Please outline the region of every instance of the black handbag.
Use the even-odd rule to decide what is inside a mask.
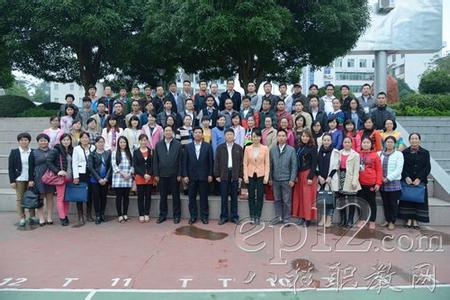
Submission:
[[[33,209],[40,208],[42,205],[39,193],[37,193],[35,189],[31,188],[29,188],[24,194],[21,205],[22,205],[23,208],[29,209]]]
[[[324,205],[326,209],[334,209],[335,207],[335,196],[333,191],[332,191],[330,187],[329,190],[325,190],[325,185],[320,185],[320,189],[317,193],[317,197],[316,204],[317,209],[323,209]]]

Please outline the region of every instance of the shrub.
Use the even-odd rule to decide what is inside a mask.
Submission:
[[[35,107],[34,103],[28,99],[24,97],[11,95],[0,96],[0,117],[17,117],[23,112],[27,110]]]
[[[404,116],[450,116],[450,95],[438,94],[424,94],[412,93],[406,95],[402,97],[400,102],[391,107],[396,110],[397,115]]]
[[[48,110],[39,106],[37,107],[31,108],[19,114],[20,117],[48,117],[57,115],[57,111],[55,110]]]
[[[37,106],[40,108],[42,108],[46,110],[51,110],[58,111],[60,109],[61,103],[55,102],[47,102]]]

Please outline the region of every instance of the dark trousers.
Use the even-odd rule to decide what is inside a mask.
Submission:
[[[93,183],[92,186],[92,198],[96,217],[99,217],[104,216],[105,212],[107,198],[108,186],[107,184],[103,185],[101,185],[97,183]]]
[[[209,215],[208,194],[209,185],[207,181],[199,180],[191,180],[188,185],[189,195],[189,209],[191,218],[198,218],[197,196],[198,192],[200,195],[200,219],[208,219]]]
[[[230,195],[231,201],[230,205],[231,215],[231,219],[239,220],[238,211],[238,205],[237,201],[238,195],[238,180],[232,180],[232,172],[230,168],[228,171],[228,176],[227,180],[221,180],[220,184],[221,192],[221,212],[220,219],[229,219],[228,199],[228,195]]]
[[[400,198],[401,192],[402,191],[389,191],[391,192],[380,191],[383,202],[384,211],[386,222],[393,223],[395,223],[398,211],[398,202]]]
[[[263,204],[263,198],[264,200],[263,191],[264,187],[263,182],[264,176],[258,177],[254,172],[253,177],[249,177],[248,192],[248,200],[250,215],[251,218],[260,218],[262,210]]]
[[[160,177],[159,187],[160,191],[160,212],[159,217],[167,217],[168,212],[167,197],[170,190],[172,195],[173,205],[173,217],[178,219],[181,215],[181,211],[180,190],[180,184],[177,180],[177,176],[170,177]]]
[[[376,196],[376,195],[375,191],[371,190],[375,187],[373,186],[368,186],[362,185],[362,189],[357,193],[357,197],[359,197],[367,201],[369,205],[371,210],[369,218],[370,223],[371,222],[375,222],[377,213]]]
[[[116,198],[116,208],[118,216],[120,216],[127,215],[129,203],[129,198],[130,188],[115,188]]]
[[[137,185],[137,192],[138,208],[139,216],[151,215],[150,214],[151,201],[152,185],[148,184],[144,184],[142,185]]]
[[[79,178],[80,182],[82,182],[86,183],[88,187],[86,207],[86,211],[87,215],[91,215],[92,207],[92,192],[93,194],[92,188],[92,184],[89,179],[89,176],[86,174],[79,174]],[[78,213],[80,217],[83,213],[83,202],[77,202],[76,204]]]

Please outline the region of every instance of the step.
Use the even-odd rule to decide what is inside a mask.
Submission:
[[[431,151],[435,149],[448,149],[449,153],[450,151],[450,141],[446,140],[445,141],[445,137],[442,137],[441,140],[435,141],[431,141],[423,139],[421,143],[422,147],[423,147]]]
[[[0,118],[0,128],[10,127],[15,129],[13,130],[23,130],[25,131],[30,129],[31,128],[45,128],[49,126],[49,117],[36,117],[32,118]]]
[[[412,125],[413,126],[427,125],[442,126],[450,126],[450,117],[397,117],[397,121],[403,125],[401,126],[405,126],[407,127]]]
[[[6,154],[0,154],[0,169],[7,169],[8,167],[8,155]]]
[[[410,133],[414,132],[418,132],[424,137],[429,134],[441,134],[444,136],[449,134],[450,130],[450,126],[434,126],[436,125],[429,126],[425,125],[421,126],[417,126],[404,126],[405,129]],[[407,138],[409,137],[404,137]]]
[[[431,225],[439,226],[450,225],[450,218],[447,217],[450,215],[450,203],[434,198],[429,198],[429,204]],[[16,197],[15,192],[11,189],[0,189],[0,212],[11,212],[16,211]],[[210,220],[216,220],[220,217],[221,198],[217,196],[209,196],[209,202]],[[274,215],[274,205],[273,201],[264,201],[262,215],[262,220],[267,221],[271,220]],[[238,211],[240,218],[244,218],[248,217],[249,212],[247,200],[238,200]],[[108,196],[106,212],[107,216],[116,216],[115,204],[115,200],[114,196]],[[159,195],[152,195],[151,212],[151,217],[156,218],[159,213]],[[138,216],[137,201],[136,196],[131,196],[128,213],[129,216],[134,217]],[[188,200],[187,196],[181,195],[182,213],[182,218],[189,218],[188,204]],[[377,223],[384,223],[383,207],[381,199],[377,197]],[[76,216],[76,205],[71,202],[70,209],[71,220]],[[169,212],[168,216],[170,219],[172,212],[171,197],[169,197]],[[56,203],[56,196],[54,202],[55,211],[53,212],[54,220],[57,220]],[[334,218],[337,220],[337,213]]]
[[[446,159],[450,158],[450,153],[449,149],[432,149],[434,150],[430,151],[430,154],[433,159]]]
[[[17,142],[17,135],[25,131],[11,130],[7,130],[9,131],[0,131],[0,140],[3,141],[13,141]],[[35,141],[36,137],[43,132],[43,130],[47,128],[48,127],[43,127],[45,128],[37,128],[30,130],[26,130],[31,136],[33,141]]]
[[[9,155],[9,154],[11,150],[18,147],[18,142],[16,141],[0,141],[0,155]],[[38,146],[36,141],[33,139],[30,145],[31,148],[35,148]]]
[[[422,141],[423,143],[430,142],[435,142],[450,143],[450,140],[448,139],[448,135],[438,134],[433,133],[429,134],[422,136]],[[450,133],[450,129],[449,127],[449,131]]]
[[[435,160],[442,168],[446,169],[450,169],[450,157],[443,159],[435,159]]]

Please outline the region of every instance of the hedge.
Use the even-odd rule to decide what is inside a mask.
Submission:
[[[424,94],[412,93],[406,95],[400,99],[400,102],[393,105],[392,104],[392,108],[396,110],[397,115],[402,116],[450,116],[450,95],[442,94]]]
[[[41,107],[43,106],[37,106],[39,107],[30,108],[23,112],[18,115],[20,117],[48,117],[57,115],[57,111],[55,110],[48,110],[44,108]]]
[[[23,112],[29,109],[36,107],[34,103],[25,97],[9,95],[0,96],[0,117],[17,117]]]
[[[47,102],[38,106],[38,107],[43,109],[48,110],[58,111],[60,109],[61,103],[55,102]]]

